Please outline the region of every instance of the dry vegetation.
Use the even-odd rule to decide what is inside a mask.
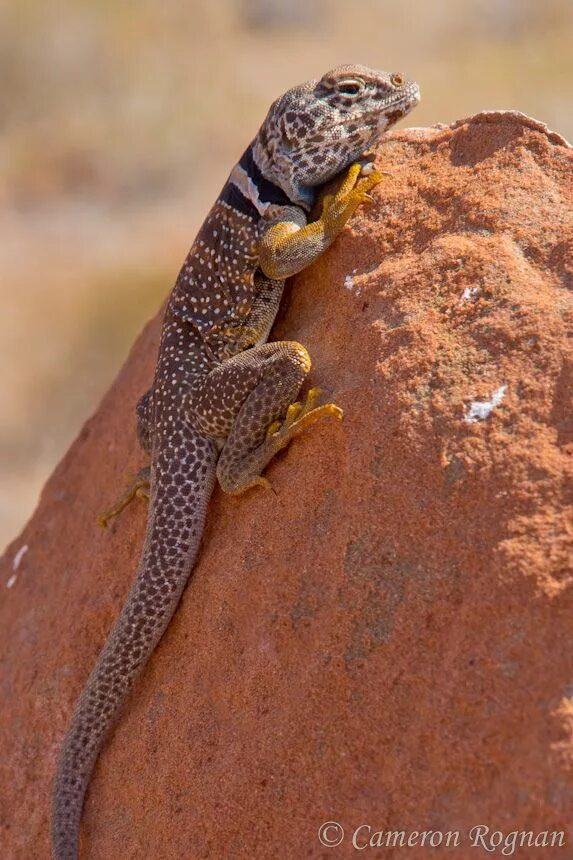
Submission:
[[[0,504],[0,542],[12,537],[30,512],[43,481],[109,383],[142,323],[152,314],[171,285],[194,232],[232,164],[256,128],[272,98],[288,86],[345,60],[400,70],[420,80],[424,100],[411,121],[419,125],[448,121],[484,108],[516,108],[533,115],[565,135],[573,138],[573,110],[571,106],[573,11],[570,0],[428,0],[321,0],[217,0],[216,4],[181,0],[127,4],[104,0],[55,0],[47,5],[35,0],[6,0],[0,7],[0,276],[1,299],[0,336],[4,410],[0,434],[3,495]]]

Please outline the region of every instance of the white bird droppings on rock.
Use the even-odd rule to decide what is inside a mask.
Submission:
[[[358,289],[355,284],[353,276],[357,274],[357,269],[353,269],[350,274],[347,274],[344,279],[344,284],[345,288],[353,292],[357,293]]]
[[[494,408],[498,406],[503,400],[508,386],[504,384],[494,391],[489,400],[485,401],[473,401],[465,414],[464,419],[466,423],[474,423],[478,421],[482,421],[487,419]]]
[[[463,291],[460,298],[462,302],[474,301],[477,297],[479,293],[479,287],[466,287]]]
[[[18,570],[18,569],[23,558],[29,548],[28,545],[23,545],[18,551],[14,557],[12,566],[14,571]]]

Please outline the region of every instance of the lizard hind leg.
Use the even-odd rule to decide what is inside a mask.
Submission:
[[[150,487],[150,467],[143,467],[132,479],[126,491],[115,503],[112,507],[98,515],[97,522],[101,527],[106,528],[109,520],[121,513],[135,498],[143,498],[149,501]]]
[[[136,498],[143,498],[149,501],[150,487],[150,467],[144,467],[136,475],[131,477],[129,486],[125,492],[115,503],[112,507],[98,515],[97,522],[101,527],[106,528],[109,520],[116,516]],[[151,453],[153,428],[153,392],[150,388],[139,400],[136,407],[137,436],[141,447],[149,454]]]
[[[267,352],[258,381],[251,389],[238,412],[222,450],[217,467],[217,477],[224,492],[237,495],[254,486],[271,486],[262,475],[263,470],[278,451],[286,447],[292,439],[316,421],[329,415],[342,418],[342,410],[333,403],[319,403],[325,395],[319,388],[311,388],[304,403],[296,400],[302,384],[310,368],[310,360],[306,351],[299,343],[268,344],[260,348]]]
[[[325,395],[324,391],[317,387],[313,387],[308,392],[304,403],[297,401],[289,405],[283,421],[277,420],[268,427],[266,441],[275,449],[275,453],[283,448],[297,435],[321,418],[330,415],[341,420],[343,416],[343,410],[334,403],[319,403]]]

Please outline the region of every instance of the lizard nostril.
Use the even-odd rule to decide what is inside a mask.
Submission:
[[[404,83],[404,79],[402,75],[397,73],[391,76],[391,82],[393,85],[398,87],[403,85]]]

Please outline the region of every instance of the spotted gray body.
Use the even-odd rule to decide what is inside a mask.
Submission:
[[[97,757],[114,718],[171,619],[196,559],[209,499],[217,478],[224,491],[238,493],[268,482],[260,475],[269,461],[295,435],[324,415],[342,416],[340,408],[328,403],[319,405],[320,391],[312,388],[304,404],[295,401],[311,363],[306,348],[295,342],[266,343],[280,302],[285,278],[306,267],[330,244],[381,177],[375,170],[366,175],[356,162],[386,128],[414,107],[419,98],[417,85],[393,75],[356,66],[343,66],[289,91],[272,105],[262,128],[233,171],[203,225],[182,268],[167,305],[153,387],[137,404],[138,436],[151,459],[149,509],[146,537],[134,584],[76,706],[59,759],[54,788],[52,831],[53,860],[77,860],[83,799]],[[306,223],[318,186],[349,168],[338,191],[325,201],[320,219]]]

